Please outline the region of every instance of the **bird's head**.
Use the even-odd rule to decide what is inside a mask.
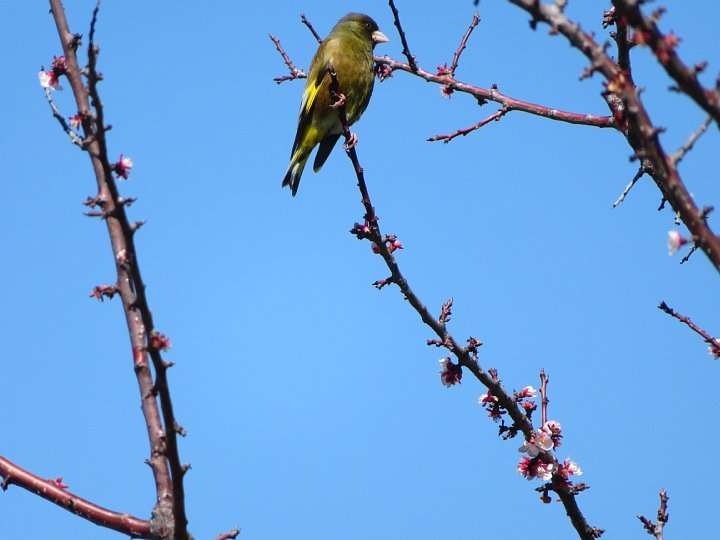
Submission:
[[[379,29],[378,25],[372,18],[367,15],[359,13],[349,13],[338,22],[334,30],[346,31],[350,31],[371,42],[373,47],[379,43],[389,42],[389,40]]]

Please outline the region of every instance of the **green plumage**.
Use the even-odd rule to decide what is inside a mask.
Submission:
[[[366,15],[351,12],[339,21],[319,47],[312,60],[304,92],[290,164],[281,186],[290,186],[295,197],[303,170],[311,153],[316,146],[320,145],[314,163],[314,172],[320,170],[342,133],[342,128],[336,110],[331,107],[332,101],[329,90],[330,78],[327,68],[329,62],[333,65],[342,91],[346,98],[345,109],[350,126],[357,121],[366,109],[372,93],[374,81],[373,60],[373,49],[376,44],[388,41],[373,19]]]

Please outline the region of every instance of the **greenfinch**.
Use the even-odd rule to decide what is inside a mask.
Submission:
[[[291,154],[290,164],[282,183],[282,187],[289,186],[294,197],[297,192],[302,173],[312,151],[319,144],[313,168],[316,173],[322,168],[343,130],[329,90],[331,80],[328,70],[328,63],[334,67],[341,90],[345,97],[345,109],[349,126],[358,121],[368,105],[373,90],[374,78],[373,48],[376,44],[389,41],[372,18],[361,13],[351,13],[340,19],[320,45],[311,62],[300,109],[297,131]]]

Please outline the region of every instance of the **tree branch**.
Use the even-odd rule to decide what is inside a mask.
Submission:
[[[614,118],[610,116],[598,116],[590,114],[583,114],[568,112],[512,98],[503,94],[493,87],[489,90],[460,81],[448,75],[434,74],[419,68],[415,71],[407,64],[388,57],[375,56],[374,61],[381,66],[387,66],[393,71],[402,71],[416,76],[426,81],[447,87],[454,91],[468,94],[476,98],[481,106],[487,101],[499,103],[509,110],[515,110],[557,121],[603,128],[612,128],[617,127]]]
[[[530,441],[535,434],[532,423],[515,399],[502,385],[495,370],[486,371],[479,365],[477,349],[482,343],[472,337],[467,340],[468,346],[461,346],[447,329],[448,311],[451,304],[447,303],[440,318],[433,317],[427,308],[411,288],[401,271],[393,254],[397,247],[397,237],[383,235],[378,224],[378,218],[370,198],[364,176],[364,172],[359,162],[354,143],[355,139],[350,131],[345,111],[345,102],[333,65],[328,65],[328,71],[331,78],[330,91],[341,122],[346,143],[346,152],[354,168],[365,211],[365,225],[356,224],[350,232],[360,239],[367,239],[374,245],[374,249],[383,259],[392,276],[382,281],[381,287],[393,283],[397,285],[404,297],[424,322],[436,335],[439,339],[428,340],[428,345],[443,346],[456,357],[459,366],[467,368],[489,391],[514,422],[512,430],[522,433],[526,441]],[[564,481],[558,474],[559,463],[553,452],[542,450],[538,456],[546,463],[551,465],[554,471],[551,489],[555,491],[562,502],[568,515],[583,540],[589,540],[599,537],[603,530],[590,527],[576,502],[575,492],[566,488]]]
[[[571,45],[581,51],[591,62],[588,73],[599,72],[607,79],[605,98],[613,114],[619,121],[619,126],[634,151],[634,157],[646,161],[649,174],[655,181],[663,196],[671,205],[694,236],[698,245],[720,273],[720,240],[707,224],[705,214],[697,207],[670,157],[666,153],[659,140],[659,130],[653,124],[634,85],[625,72],[618,67],[605,52],[605,48],[597,43],[575,23],[569,20],[556,4],[546,4],[532,0],[507,0],[532,15],[533,26],[540,22],[550,25],[554,33],[563,35]]]
[[[708,345],[709,352],[717,358],[720,354],[720,341],[701,328],[691,321],[689,317],[682,315],[671,308],[663,301],[661,301],[658,307],[661,310],[686,325],[692,330],[703,338]]]
[[[639,515],[637,517],[642,523],[647,533],[656,538],[656,540],[663,540],[664,534],[663,532],[665,524],[669,521],[669,515],[667,511],[667,503],[669,499],[665,490],[660,490],[660,505],[657,514],[657,523],[654,523],[649,519]]]
[[[449,70],[449,75],[454,78],[459,61],[461,55],[467,46],[467,42],[472,32],[478,24],[480,20],[479,13],[476,11],[471,22],[469,27],[461,40],[460,44],[458,48],[454,54],[450,69]]]
[[[698,80],[698,73],[704,69],[705,64],[699,64],[692,68],[683,63],[675,51],[680,40],[672,33],[664,34],[658,29],[656,21],[664,10],[658,9],[652,18],[645,16],[640,9],[641,2],[637,0],[612,0],[619,18],[623,18],[636,30],[635,43],[649,45],[658,60],[670,77],[676,81],[678,88],[692,99],[713,118],[720,128],[720,89],[705,89]]]
[[[481,128],[492,121],[499,121],[510,109],[503,107],[502,108],[488,117],[473,125],[467,128],[462,128],[450,134],[442,135],[437,135],[427,139],[428,142],[433,142],[442,140],[446,144],[458,136],[465,136],[472,132]]]
[[[151,531],[151,522],[123,513],[115,512],[99,506],[77,496],[66,490],[61,481],[45,480],[25,470],[4,458],[0,456],[0,476],[4,479],[1,486],[4,491],[9,485],[13,484],[37,495],[97,525],[111,529],[135,538],[155,538]]]
[[[88,87],[84,86],[77,58],[79,37],[70,32],[61,0],[49,0],[67,63],[66,75],[71,86],[82,122],[86,146],[96,178],[98,193],[88,206],[100,206],[107,227],[116,264],[117,276],[116,290],[122,300],[133,356],[133,364],[140,389],[142,408],[150,441],[151,455],[148,461],[154,473],[157,500],[151,521],[160,538],[188,539],[182,479],[187,468],[180,464],[177,446],[177,434],[180,429],[175,419],[167,381],[167,370],[170,364],[161,359],[160,349],[168,344],[167,340],[159,340],[145,293],[145,285],[142,279],[134,241],[135,226],[129,222],[125,210],[127,200],[120,197],[113,174],[119,164],[112,165],[108,157],[103,107],[97,88],[99,77],[96,68],[98,49],[94,43],[95,25],[99,7],[94,10],[89,37],[87,77]],[[148,363],[149,354],[155,371],[155,382]],[[157,396],[160,400],[161,410],[158,409]]]
[[[401,25],[399,18],[399,12],[395,5],[393,0],[389,0],[389,5],[392,11],[394,18],[394,24],[396,27],[400,36],[403,47],[402,53],[406,56],[411,72],[416,72],[418,69],[415,56],[411,54],[404,30]]]

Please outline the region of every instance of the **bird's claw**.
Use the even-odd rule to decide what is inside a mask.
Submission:
[[[331,108],[336,109],[343,106],[346,102],[346,97],[344,94],[340,93],[341,94],[337,94],[335,102],[331,105]]]
[[[349,150],[355,147],[358,143],[358,137],[356,133],[352,132],[351,132],[349,137],[343,145],[343,149],[345,150]]]

